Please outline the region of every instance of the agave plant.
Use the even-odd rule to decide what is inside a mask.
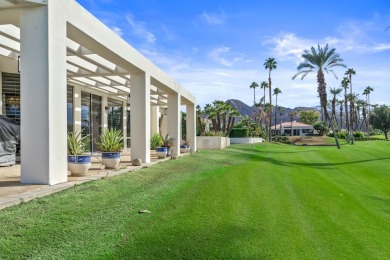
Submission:
[[[86,148],[86,144],[88,141],[89,135],[83,136],[82,138],[81,133],[82,132],[75,131],[73,132],[68,132],[67,141],[67,147],[68,155],[80,155],[84,154],[87,150]]]
[[[120,152],[123,148],[124,144],[122,131],[121,130],[113,129],[109,129],[111,130],[105,129],[100,135],[100,142],[96,143],[100,150],[100,151],[105,152]]]

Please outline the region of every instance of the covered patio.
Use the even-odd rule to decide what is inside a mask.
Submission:
[[[125,139],[131,141],[131,152],[128,156],[129,160],[139,158],[146,164],[152,161],[150,150],[150,136],[156,133],[168,134],[178,140],[173,148],[173,153],[180,155],[181,125],[181,110],[184,105],[187,116],[185,136],[194,151],[196,150],[195,110],[196,102],[195,97],[97,19],[73,0],[20,0],[16,1],[1,1],[0,6],[0,74],[12,73],[20,76],[20,92],[21,154],[20,183],[51,185],[68,181],[66,145],[67,130],[83,131],[83,97],[86,93],[99,98],[99,105],[95,112],[99,117],[97,132],[109,127],[108,106],[111,99],[122,104],[122,128]],[[0,112],[5,112],[6,101],[3,96]],[[68,97],[70,86],[72,88],[70,102]],[[127,118],[131,111],[129,124],[125,123]],[[4,85],[0,77],[0,86]]]

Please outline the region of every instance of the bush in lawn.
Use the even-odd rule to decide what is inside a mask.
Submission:
[[[318,133],[322,136],[328,133],[329,131],[329,129],[325,122],[318,122],[314,124],[313,127]]]
[[[354,132],[353,134],[356,139],[360,139],[364,137],[364,136],[363,132],[359,131]]]

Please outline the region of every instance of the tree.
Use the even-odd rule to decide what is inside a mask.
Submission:
[[[277,110],[276,108],[278,107],[277,105],[277,101],[278,95],[282,93],[282,92],[279,88],[275,88],[274,91],[273,95],[276,95],[275,108],[275,134],[276,132],[277,117],[277,113],[276,109]]]
[[[330,92],[333,96],[332,101],[331,99],[332,111],[331,119],[335,121],[337,124],[338,126],[338,123],[336,115],[336,103],[337,95],[341,94],[342,88],[330,88]]]
[[[316,122],[313,126],[313,127],[320,135],[324,135],[324,134],[328,133],[329,129],[326,124],[327,123],[320,121],[322,122]],[[336,133],[334,132],[333,131],[334,135],[336,135],[338,134],[334,134]]]
[[[327,98],[326,83],[324,74],[324,70],[328,73],[330,72],[337,78],[333,70],[334,67],[346,67],[346,65],[342,63],[343,61],[339,54],[336,53],[334,48],[329,49],[328,44],[323,48],[318,45],[317,49],[311,46],[311,50],[305,50],[301,57],[305,60],[299,64],[297,68],[298,72],[293,76],[293,80],[294,79],[301,74],[301,79],[305,78],[309,73],[316,71],[317,73],[317,80],[318,86],[317,90],[320,98],[320,103],[324,111],[325,118],[330,124],[334,133],[335,133],[333,124],[331,122],[327,109]],[[339,149],[341,148],[338,139],[337,134],[334,135],[337,147]]]
[[[283,116],[282,118],[283,114],[284,110],[285,112],[285,108],[281,107],[277,108],[279,109],[280,121],[280,127],[279,131],[281,135],[282,120]]]
[[[370,93],[374,90],[371,86],[367,86],[369,87],[366,87],[363,93],[363,95],[366,95],[366,107],[367,105],[368,107],[368,117],[370,114],[371,110],[370,97]],[[369,131],[369,117],[367,121],[366,119],[366,131]],[[367,111],[367,107],[366,108],[366,113]]]
[[[337,102],[339,105],[340,117],[340,121],[339,130],[341,133],[342,128],[343,118],[343,107],[344,101],[342,98],[341,100],[337,100]]]
[[[350,128],[349,123],[348,105],[348,98],[347,91],[349,84],[349,79],[345,77],[344,77],[342,81],[341,82],[341,87],[344,88],[344,101],[345,107],[346,125],[347,133],[346,137],[346,141],[349,143]]]
[[[300,111],[299,116],[300,121],[306,124],[313,125],[319,120],[320,116],[319,112],[314,110],[303,110],[305,111]]]
[[[200,135],[204,133],[204,129],[202,123],[201,117],[202,113],[201,107],[198,104],[196,107],[196,112],[197,120],[198,124],[199,132]]]
[[[253,88],[254,92],[254,104],[256,104],[255,91],[256,88],[260,86],[255,82],[251,82],[253,83],[250,85],[250,88]]]
[[[385,105],[381,105],[374,108],[370,115],[370,123],[374,128],[379,129],[383,131],[385,135],[385,137],[388,141],[388,133],[390,129],[390,107],[389,107]]]
[[[277,63],[275,59],[273,58],[269,58],[265,61],[264,65],[265,69],[268,69],[269,73],[268,83],[269,93],[269,103],[272,108],[272,84],[271,75],[271,71],[277,68]],[[271,141],[271,114],[272,110],[271,108],[269,115],[269,128],[268,133],[269,137],[269,141]]]
[[[264,90],[263,100],[264,104],[263,102],[263,109],[265,106],[265,98],[266,88],[268,88],[268,83],[266,81],[262,81],[260,87],[260,88]]]
[[[352,96],[352,75],[355,75],[356,73],[356,72],[353,68],[349,68],[345,73],[349,80],[350,90],[350,104],[350,108],[349,112],[350,118],[349,116],[350,121],[349,123],[351,135],[351,144],[355,143],[354,142],[354,137],[353,133],[354,129],[354,111],[353,113],[354,107],[354,102],[355,101],[351,100]]]

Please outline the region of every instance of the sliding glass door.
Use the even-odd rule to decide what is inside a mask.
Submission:
[[[85,92],[81,92],[81,116],[82,136],[90,135],[89,141],[87,145],[87,149],[91,152],[95,152],[98,151],[96,143],[100,141],[99,135],[100,135],[102,128],[102,116],[101,112],[102,104],[102,98],[99,96]]]

